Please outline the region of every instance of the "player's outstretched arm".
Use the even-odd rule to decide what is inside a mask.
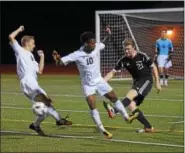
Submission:
[[[112,70],[108,73],[107,74],[104,78],[105,81],[107,82],[113,78],[116,72],[115,70]]]
[[[64,65],[64,64],[61,59],[61,57],[55,49],[52,54],[53,58],[56,63],[57,66],[61,66]]]
[[[43,74],[44,65],[44,61],[45,57],[44,56],[44,52],[42,50],[38,50],[37,52],[39,57],[40,57],[39,68],[38,74]]]
[[[155,78],[157,91],[158,94],[161,90],[161,86],[159,81],[159,77],[158,70],[155,64],[153,62],[153,73]]]
[[[14,31],[9,35],[9,39],[12,44],[16,41],[15,37],[21,32],[24,31],[24,26],[20,26],[19,28]]]
[[[106,27],[106,33],[107,33],[105,37],[102,42],[102,43],[106,44],[104,43],[107,43],[111,35],[111,33],[110,26],[108,24]]]

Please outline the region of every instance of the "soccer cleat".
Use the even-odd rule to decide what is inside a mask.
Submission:
[[[31,125],[30,123],[29,129],[33,130],[38,133],[39,136],[46,136],[46,135],[42,130],[40,127],[41,126],[35,127],[33,123]]]
[[[106,110],[107,110],[109,118],[113,119],[116,115],[114,108],[108,103],[105,101],[103,101],[103,105]]]
[[[129,115],[129,118],[125,119],[127,123],[131,124],[133,121],[134,120],[139,116],[139,112],[137,112],[133,115]]]
[[[146,128],[142,129],[136,130],[137,133],[145,133],[143,132],[150,133],[154,133],[156,131],[153,127],[149,128],[144,127]]]
[[[113,135],[109,132],[107,131],[103,131],[103,135],[106,137],[104,138],[111,139]]]
[[[62,118],[58,121],[56,121],[56,125],[58,126],[67,125],[72,125],[72,122],[67,120],[68,119],[65,119],[69,117],[67,116],[64,118]]]

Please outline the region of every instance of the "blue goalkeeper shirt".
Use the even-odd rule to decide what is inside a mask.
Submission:
[[[172,49],[173,48],[173,44],[172,44],[171,40],[167,39],[161,39],[161,38],[157,40],[156,43],[156,47],[158,51],[158,55],[169,55],[169,53]]]

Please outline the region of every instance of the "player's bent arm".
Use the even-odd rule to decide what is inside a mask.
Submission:
[[[61,59],[61,57],[55,49],[52,54],[54,60],[57,66],[61,66],[64,65]]]
[[[78,60],[79,56],[78,51],[74,51],[74,52],[62,57],[61,59],[61,56],[55,51],[53,51],[53,57],[56,63],[56,65],[62,66],[63,64],[65,66],[72,62],[74,62]]]
[[[57,58],[59,59],[55,60],[57,66],[64,66],[64,64],[61,58]]]
[[[42,50],[38,50],[37,53],[40,58],[39,64],[38,67],[38,72],[36,73],[40,74],[43,74],[44,64],[45,57],[44,56],[44,52]]]
[[[114,70],[112,70],[108,73],[107,74],[104,78],[105,81],[107,82],[113,78],[116,72],[116,70],[112,69]]]
[[[39,69],[38,74],[43,74],[44,64],[44,55],[43,55],[41,56],[40,56]]]
[[[159,77],[158,70],[154,62],[152,65],[152,69],[155,79],[155,81],[159,83]]]
[[[59,66],[64,66],[65,65],[60,57],[60,60],[56,63],[58,67]]]
[[[157,94],[158,93],[161,91],[161,85],[160,85],[158,71],[156,66],[153,62],[153,71],[156,83]]]
[[[14,31],[10,34],[9,33],[9,37],[8,37],[11,43],[13,44],[15,41],[16,43],[16,41],[15,37],[21,32],[24,30],[24,26],[20,26],[19,28]]]
[[[105,37],[102,42],[102,43],[106,44],[108,41],[111,35],[111,32],[109,24],[107,27],[106,25],[106,31],[107,33]]]

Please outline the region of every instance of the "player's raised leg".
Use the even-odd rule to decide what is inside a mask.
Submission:
[[[126,98],[121,102],[117,97],[114,91],[112,89],[112,91],[106,94],[105,95],[106,98],[110,100],[110,101],[114,103],[114,110],[116,111],[113,111],[111,107],[109,106],[111,105],[107,105],[107,109],[105,109],[109,112],[107,113],[110,114],[110,111],[115,112],[120,112],[120,113],[123,117],[128,123],[132,123],[133,120],[137,118],[138,114],[139,113],[135,113],[131,116],[129,116],[126,110],[124,105],[122,104],[127,103],[128,103],[129,99],[127,98]],[[104,106],[106,106],[106,104],[104,101]]]
[[[58,125],[69,125],[73,124],[71,122],[66,120],[65,118],[61,118],[60,114],[56,111],[52,104],[52,100],[48,97],[45,91],[39,86],[37,81],[35,80],[37,79],[29,78],[25,78],[25,79],[21,81],[21,89],[24,93],[31,101],[35,103],[40,102],[44,103],[46,105],[47,109],[47,114],[45,114],[42,116],[37,116],[35,122],[34,122],[28,127],[31,129],[35,131],[40,135],[45,135],[43,131],[41,130],[40,126],[41,122],[45,119],[47,115],[50,115],[55,118],[57,126]]]
[[[54,119],[55,117],[56,123],[56,125],[60,126],[61,125],[72,125],[72,122],[67,120],[67,119],[61,117],[59,113],[55,110],[54,106],[50,103],[52,103],[52,100],[46,95],[42,93],[41,93],[37,95],[34,100],[34,101],[38,102],[37,101],[39,102],[40,101],[44,103],[48,108],[48,114],[52,116]]]

